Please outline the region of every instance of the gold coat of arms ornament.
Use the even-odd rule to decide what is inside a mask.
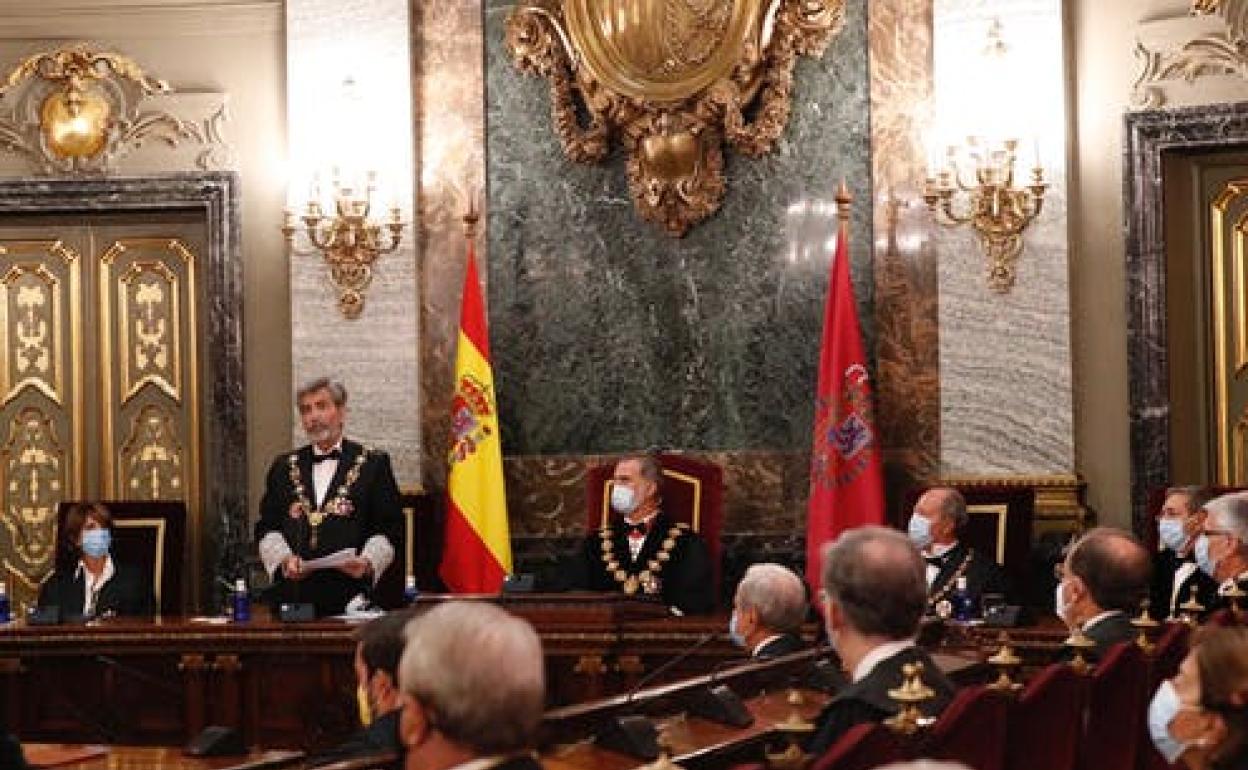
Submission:
[[[718,209],[724,195],[723,144],[754,158],[771,150],[788,122],[796,56],[819,56],[843,25],[845,0],[530,0],[515,5],[506,23],[506,47],[518,69],[550,80],[554,129],[569,160],[594,164],[607,158],[614,137],[625,146],[630,194],[640,215],[678,238]]]

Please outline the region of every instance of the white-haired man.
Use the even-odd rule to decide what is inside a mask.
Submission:
[[[735,593],[730,626],[730,636],[736,644],[749,651],[752,657],[760,659],[777,657],[799,651],[805,647],[800,636],[800,626],[807,612],[807,601],[805,588],[800,578],[786,567],[773,563],[759,563],[748,568]]]
[[[962,540],[961,535],[970,521],[965,498],[958,490],[950,487],[934,487],[924,492],[917,501],[908,525],[908,535],[921,552],[927,564],[925,575],[928,588],[928,613],[947,616],[951,610],[950,600],[959,578],[966,578],[966,590],[974,606],[979,607],[984,593],[1007,594],[1007,581],[1003,571],[990,555],[982,553]]]
[[[1193,553],[1200,568],[1218,583],[1217,596],[1209,610],[1231,607],[1231,600],[1227,597],[1237,587],[1242,591],[1248,591],[1248,493],[1233,493],[1218,497],[1206,504],[1205,508],[1207,512],[1201,536],[1197,538]],[[1248,606],[1241,599],[1240,608]]]
[[[496,606],[485,603],[454,601],[439,605],[411,621],[399,669],[401,709],[398,738],[405,751],[405,770],[446,770],[454,768],[477,770],[541,770],[532,751],[545,704],[544,663],[540,640],[531,625]]]

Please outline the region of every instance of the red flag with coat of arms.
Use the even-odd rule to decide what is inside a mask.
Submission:
[[[821,546],[847,529],[863,525],[885,523],[885,509],[881,456],[873,415],[873,398],[850,276],[848,244],[849,193],[843,185],[837,196],[840,223],[825,309],[815,413],[807,529],[807,579],[812,589],[820,586]]]

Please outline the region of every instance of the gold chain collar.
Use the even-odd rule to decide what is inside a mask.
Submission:
[[[968,546],[967,553],[953,574],[943,587],[929,598],[928,603],[930,607],[935,607],[937,604],[946,599],[956,586],[958,579],[964,575],[968,568],[974,555],[974,549]]]
[[[290,514],[296,516],[296,511],[306,516],[312,529],[309,547],[317,548],[317,531],[327,516],[350,516],[355,509],[348,496],[351,488],[359,478],[361,468],[370,450],[364,446],[355,458],[335,496],[328,497],[323,507],[319,508],[313,506],[307,495],[298,463],[298,453],[288,455],[289,474],[296,502]]]
[[[614,529],[609,524],[600,530],[601,542],[601,557],[607,572],[621,587],[626,595],[634,595],[640,590],[647,595],[658,595],[661,591],[660,575],[663,569],[671,560],[671,555],[681,534],[689,529],[689,525],[679,522],[668,529],[667,536],[661,544],[660,549],[647,564],[647,569],[635,575],[622,568],[614,553]]]

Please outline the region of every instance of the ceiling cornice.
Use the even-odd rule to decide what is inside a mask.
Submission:
[[[0,39],[116,39],[208,35],[215,36],[258,35],[279,32],[283,27],[283,8],[281,0],[221,0],[216,2],[201,0],[4,0],[0,15]]]

